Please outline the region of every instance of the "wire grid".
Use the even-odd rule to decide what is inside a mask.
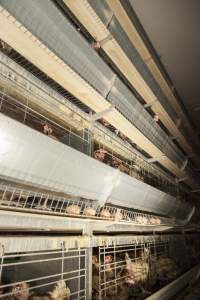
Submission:
[[[2,181],[0,184],[0,209],[7,209],[15,211],[21,211],[29,213],[34,212],[43,214],[78,217],[85,218],[109,220],[109,221],[127,223],[136,225],[151,226],[168,225],[173,226],[176,224],[174,219],[134,211],[134,210],[115,207],[107,205],[101,206],[95,201],[70,197],[59,196],[45,191],[31,190],[31,189],[19,187]]]
[[[7,51],[1,48],[1,52],[5,53],[9,58],[22,67],[29,72],[36,78],[40,80],[44,83],[50,86],[52,89],[60,94],[68,100],[73,103],[79,107],[84,111],[88,113],[92,110],[76,98],[70,93],[61,86],[51,78],[44,73],[29,61],[12,48],[11,47],[11,51]]]
[[[0,290],[0,298],[6,298],[16,296],[16,299],[26,299],[22,296],[29,295],[40,296],[44,295],[48,296],[48,293],[53,291],[61,282],[64,286],[60,291],[61,293],[67,289],[67,294],[71,296],[65,298],[65,299],[75,300],[86,299],[86,285],[87,281],[86,260],[87,252],[85,248],[67,249],[64,241],[59,248],[53,251],[21,252],[23,253],[5,253],[2,244],[1,247],[2,251],[1,254],[0,277],[1,281]]]
[[[177,270],[176,258],[170,250],[171,244],[176,243],[176,241],[158,241],[154,240],[147,242],[136,242],[133,244],[119,245],[115,245],[110,246],[106,245],[99,247],[98,250],[93,257],[93,277],[95,278],[97,269],[98,271],[99,281],[98,286],[95,282],[93,285],[93,291],[94,299],[106,300],[107,299],[128,299],[129,296],[138,292],[138,299],[143,299],[160,288],[176,278],[179,274]],[[129,272],[124,271],[129,269]]]
[[[159,189],[172,195],[173,196],[177,196],[178,193],[179,195],[179,189],[177,185],[177,183],[171,181],[166,177],[164,176],[150,165],[147,162],[143,161],[137,157],[135,157],[133,161],[129,160],[125,160],[122,158],[117,157],[114,153],[106,149],[107,150],[105,150],[103,145],[98,145],[98,149],[94,152],[94,157],[99,150],[103,149],[105,152],[105,159],[101,161],[115,168],[117,168],[124,173]]]
[[[78,146],[78,150],[84,152],[89,153],[90,147],[90,141],[88,133],[86,130],[82,130],[76,133],[73,129],[69,127],[67,128],[60,125],[54,121],[37,112],[26,105],[17,101],[17,100],[1,91],[0,94],[0,112],[1,112],[34,129],[40,131],[44,133],[44,126],[46,125],[51,132],[50,134],[46,133],[49,137],[61,142],[72,147],[77,148]]]

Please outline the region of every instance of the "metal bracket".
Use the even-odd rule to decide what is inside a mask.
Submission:
[[[155,100],[149,103],[147,103],[143,105],[145,109],[146,108],[151,107],[157,102],[158,102],[158,99],[155,99]]]
[[[188,163],[188,157],[183,164],[180,169],[183,171],[187,165]]]
[[[109,41],[113,39],[112,35],[111,34],[107,34],[109,35],[107,36],[103,39],[100,41],[99,42],[100,46],[102,47]]]
[[[82,231],[82,235],[91,236],[92,236],[93,232],[93,230],[91,226],[90,225],[92,224],[88,223],[90,224],[85,224],[83,227]]]
[[[106,28],[108,28],[114,16],[114,14],[111,10],[111,14],[110,17],[105,24]]]
[[[116,74],[115,73],[110,82],[110,84],[107,91],[106,92],[104,96],[106,100],[107,98],[115,83],[116,78]]]
[[[98,113],[94,113],[96,114],[91,115],[90,120],[91,123],[93,123],[99,119],[103,117],[107,114],[112,111],[113,107],[112,105],[110,106],[106,109]]]
[[[158,157],[154,157],[147,160],[148,163],[152,163],[157,162],[166,157],[166,155],[162,155]]]

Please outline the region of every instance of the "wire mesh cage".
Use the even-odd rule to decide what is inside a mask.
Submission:
[[[0,91],[0,112],[44,134],[57,141],[59,141],[69,146],[87,154],[89,154],[91,149],[90,148],[90,140],[89,133],[87,129],[77,130],[69,126],[65,127],[59,124],[55,120],[48,118],[45,114],[45,112],[41,113],[29,107],[28,103],[24,104],[15,98],[9,95],[7,91]]]
[[[4,248],[1,244],[1,250],[0,273],[1,277],[0,294],[0,298],[5,299],[28,300],[26,299],[39,300],[59,300],[64,299],[69,300],[82,299],[86,299],[86,289],[87,281],[86,283],[87,272],[86,267],[87,253],[86,248],[68,249],[63,241],[61,244],[59,249],[30,252],[8,253],[4,253]]]
[[[71,106],[70,97],[67,92],[63,93],[62,89],[56,92],[51,88],[52,84],[51,80],[46,82],[49,85],[43,84],[44,76],[37,78],[37,71],[36,77],[31,74],[33,70],[28,68],[29,72],[24,68],[30,63],[25,61],[11,49],[11,59],[0,51],[1,62],[0,65],[0,75],[7,83],[9,87],[12,81],[16,88],[19,86],[24,89],[23,97],[20,98],[20,101],[16,99],[16,93],[12,94],[9,88],[4,87],[0,93],[0,111],[21,122],[48,135],[48,136],[57,140],[87,154],[91,155],[93,151],[93,139],[90,133],[87,129],[83,129],[83,119],[88,118],[88,113],[82,115],[83,111],[79,108],[77,111],[77,101],[75,101],[76,105]],[[107,127],[114,133],[113,138],[120,137],[120,142],[124,152],[125,144],[131,145],[131,161],[126,161],[122,158],[112,155],[108,158],[109,154],[107,151],[106,155],[108,159],[106,163],[120,169],[119,170],[160,189],[172,195],[176,196],[179,189],[173,178],[169,178],[165,173],[143,159],[135,154],[135,144],[130,139],[126,137],[107,122],[100,120],[104,125],[101,129]],[[58,112],[59,103],[66,104],[65,109],[69,112],[66,107],[70,107],[70,112],[75,111],[80,122],[74,127],[78,127],[78,132],[71,128],[63,127],[52,120],[52,116],[49,118],[41,113],[41,108],[38,113],[34,105],[34,109],[29,107],[30,104],[29,97],[32,93],[44,103],[51,103],[51,108]],[[58,113],[66,116],[65,110]],[[103,133],[101,132],[97,142],[101,139]],[[70,123],[76,121],[71,118]],[[5,52],[6,48],[0,49]],[[113,148],[115,143],[111,143]],[[24,98],[23,103],[22,105],[22,98]],[[24,66],[23,69],[20,65]]]
[[[145,226],[154,226],[165,225],[176,226],[176,220],[172,218],[163,217],[135,211],[132,209],[115,207],[106,204],[102,206],[96,201],[63,195],[55,194],[50,191],[34,189],[30,187],[26,187],[3,181],[0,180],[0,209],[5,209],[17,211],[22,211],[28,213],[36,213],[72,217],[87,218],[105,220],[113,221]]]
[[[93,255],[93,282],[92,286],[93,290],[93,299],[144,299],[149,295],[176,278],[187,269],[187,257],[184,252],[180,253],[182,251],[184,239],[179,237],[172,240],[168,239],[164,240],[157,240],[153,238],[149,241],[139,241],[134,243],[121,245],[106,245],[94,248]]]

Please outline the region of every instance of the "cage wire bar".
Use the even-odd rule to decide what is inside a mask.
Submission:
[[[145,299],[145,298],[175,279],[184,273],[190,268],[196,264],[192,259],[188,259],[187,250],[184,250],[185,235],[176,235],[162,240],[152,237],[149,240],[146,236],[142,239],[136,239],[135,243],[120,245],[113,242],[113,244],[106,244],[102,246],[94,248],[93,253],[93,299],[98,299],[102,300],[111,299],[130,299],[127,297],[136,297],[132,299]]]
[[[86,299],[87,269],[86,260],[87,262],[87,249],[85,248],[68,249],[63,241],[59,249],[29,252],[9,253],[1,252],[1,263],[0,267],[1,273],[0,298],[4,299],[8,299],[11,297],[18,299],[24,299],[30,297],[33,299],[39,299],[36,297],[48,297],[45,299],[53,299],[57,300],[63,297],[68,300],[75,300]],[[4,249],[2,244],[1,247]]]

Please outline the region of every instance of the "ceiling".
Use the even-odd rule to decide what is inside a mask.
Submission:
[[[198,132],[200,133],[200,0],[129,0],[142,25],[159,57],[170,77],[176,89],[181,97],[183,104],[188,112],[196,127]]]

